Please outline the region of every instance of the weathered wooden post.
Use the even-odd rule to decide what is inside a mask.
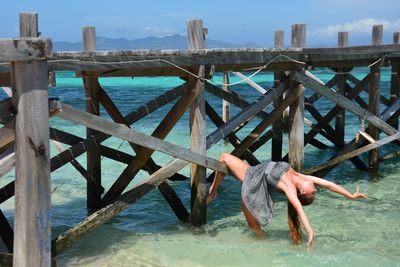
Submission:
[[[92,182],[87,181],[87,208],[90,210],[100,208],[101,198],[101,191],[97,189],[101,188],[101,161],[100,146],[97,145],[87,150],[87,171],[89,175],[89,179],[93,179]],[[83,78],[86,100],[86,112],[100,116],[99,107],[98,80],[99,79],[91,77],[85,77],[85,73],[83,73]],[[96,36],[95,27],[88,26],[82,28],[83,44],[83,49],[86,51],[96,51]],[[87,138],[93,138],[97,131],[87,128]]]
[[[379,116],[380,112],[379,110],[380,102],[380,61],[370,67],[370,72],[373,77],[369,85],[369,111],[373,114]],[[372,149],[369,153],[369,170],[373,173],[377,173],[379,166],[379,149]],[[372,45],[377,46],[382,45],[383,25],[373,25],[372,34]],[[378,128],[373,125],[369,125],[369,134],[373,139],[378,140],[379,138],[379,132]]]
[[[393,103],[399,98],[400,90],[399,86],[400,86],[399,80],[400,62],[398,61],[393,61],[392,59],[391,64],[392,69],[391,80],[391,84],[390,101],[391,105]],[[395,32],[393,35],[393,44],[400,44],[400,32]],[[399,122],[398,116],[391,124],[394,128],[399,129]]]
[[[282,158],[282,147],[283,131],[283,127],[282,129],[283,124],[282,120],[284,119],[283,115],[272,124],[273,131],[272,132],[271,159],[274,161],[280,161]],[[284,49],[284,30],[276,30],[274,33],[274,49]],[[274,72],[274,88],[277,88],[281,82],[283,82],[284,75],[282,71]],[[278,107],[281,103],[284,97],[280,96],[279,98],[274,101],[274,108]]]
[[[222,100],[222,117],[224,122],[226,122],[229,120],[230,116],[230,102],[225,100]],[[229,74],[228,72],[224,72],[223,82],[224,84],[222,87],[223,90],[225,91],[229,91]]]
[[[13,266],[51,266],[51,240],[50,215],[51,201],[50,186],[49,133],[48,121],[49,115],[47,85],[48,87],[48,67],[45,58],[34,58],[24,61],[12,61],[11,66],[11,71],[13,95],[13,103],[16,110],[15,123],[15,151],[16,161],[15,165],[16,173],[15,186],[14,245]],[[20,37],[38,36],[37,13],[21,13],[20,18]],[[49,56],[52,50],[37,52],[45,48],[33,45],[29,48],[36,54]],[[23,38],[17,42],[24,42]],[[28,41],[24,43],[29,47]]]
[[[342,146],[346,143],[344,142],[345,136],[345,109],[341,109],[341,110],[336,117],[335,124],[336,135],[339,145]],[[340,80],[339,80],[337,89],[338,93],[344,96],[345,96],[346,92],[346,74],[340,74]],[[339,32],[338,35],[338,47],[347,47],[348,45],[348,32]],[[338,68],[338,72],[340,73],[344,73],[348,70],[344,68]]]
[[[295,170],[300,171],[303,169],[304,159],[304,93],[299,95],[297,100],[293,102],[290,106],[289,117],[289,162]],[[293,48],[301,48],[305,47],[306,39],[306,24],[293,24],[292,27],[291,44]],[[291,81],[291,86],[290,90],[303,90],[303,85],[295,81]]]
[[[200,226],[206,224],[206,198],[207,194],[206,189],[206,169],[199,165],[191,164],[191,224],[194,226]],[[206,155],[206,143],[205,120],[205,108],[204,85],[204,81],[197,81],[196,86],[200,86],[202,91],[194,101],[190,108],[190,148],[194,151]],[[203,24],[202,20],[187,20],[187,27],[189,49],[194,50],[205,49],[205,40]],[[201,79],[205,77],[205,66],[199,66],[198,75]],[[195,79],[194,77],[189,79]]]

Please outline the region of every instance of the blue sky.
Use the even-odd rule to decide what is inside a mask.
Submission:
[[[119,0],[107,1],[80,0],[54,1],[14,0],[3,3],[1,8],[0,25],[0,38],[18,37],[18,14],[22,12],[31,11],[39,12],[39,26],[43,36],[49,37],[56,41],[79,41],[81,37],[81,28],[88,25],[95,26],[97,35],[112,38],[136,39],[151,36],[162,36],[174,34],[186,35],[186,20],[193,18],[203,19],[204,25],[209,31],[207,38],[240,44],[252,42],[264,47],[272,47],[274,30],[281,29],[285,31],[285,45],[289,45],[291,25],[297,23],[307,23],[307,46],[337,46],[337,31],[349,31],[350,46],[361,44],[368,45],[371,41],[371,30],[373,24],[384,24],[384,43],[392,43],[393,32],[400,31],[400,0],[306,0],[302,1],[288,0],[275,1],[249,0],[242,1],[230,0],[205,0],[199,1],[185,0],[155,0],[125,1]]]

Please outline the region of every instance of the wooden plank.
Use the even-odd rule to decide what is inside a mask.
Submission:
[[[1,154],[0,157],[0,177],[1,177],[6,174],[14,168],[15,160],[15,155],[12,149],[9,149],[9,151],[5,151],[7,152]]]
[[[53,247],[55,251],[55,255],[58,255],[64,251],[78,240],[91,231],[92,231],[109,220],[122,211],[129,207],[129,205],[136,201],[146,194],[146,193],[160,185],[166,179],[186,166],[189,163],[180,159],[176,159],[164,166],[164,167],[140,182],[131,189],[119,197],[111,204],[97,211],[80,223],[55,239],[53,241]]]
[[[77,141],[73,141],[73,143],[67,143],[71,146],[67,151],[63,152],[56,156],[51,160],[51,167],[53,171],[59,168],[73,160],[77,157],[84,153],[89,148],[97,143],[99,144],[111,136],[103,133],[99,133],[89,139]],[[158,97],[126,115],[125,118],[129,124],[131,124],[137,121],[161,107],[173,100],[177,97],[181,95],[183,91],[187,90],[186,84],[175,88],[163,94]]]
[[[273,123],[272,127],[273,131],[272,141],[271,148],[271,157],[272,161],[280,161],[282,158],[283,133],[281,125],[281,121],[284,119],[282,115],[280,118]],[[279,49],[284,49],[284,34],[283,30],[276,30],[274,33],[274,48]],[[278,87],[284,81],[285,77],[284,72],[274,72],[274,88]],[[283,95],[273,102],[275,108],[279,106],[283,99]]]
[[[9,87],[11,86],[11,82],[10,75],[9,73],[0,73],[0,86]]]
[[[241,112],[228,121],[228,122],[218,129],[211,133],[207,139],[207,146],[214,144],[218,142],[230,134],[236,128],[243,123],[249,120],[265,108],[270,104],[277,98],[281,96],[285,91],[284,84],[281,84],[278,88],[269,90],[266,95],[262,96]]]
[[[95,145],[87,150],[87,171],[89,175],[88,178],[93,180],[87,183],[87,208],[90,210],[98,209],[101,205],[101,194],[98,189],[101,187],[101,155],[99,145]],[[97,78],[88,78],[83,76],[83,81],[85,92],[86,113],[87,112],[100,117],[100,110],[98,89],[99,83]],[[82,27],[83,47],[85,51],[96,51],[96,32],[94,27]],[[87,139],[97,134],[95,130],[88,128],[87,127],[86,132]]]
[[[220,172],[227,173],[226,166],[217,160],[207,157],[178,146],[171,144],[153,136],[149,136],[131,129],[124,125],[119,124],[100,118],[97,116],[83,112],[68,105],[62,103],[62,112],[58,114],[58,116],[76,123],[85,125],[91,128],[114,136],[133,143],[143,146],[152,151],[156,150],[165,153],[174,157],[180,158]]]
[[[382,45],[383,35],[383,25],[373,25],[372,30],[372,45],[374,46],[378,46]]]
[[[13,238],[14,234],[13,230],[3,212],[0,209],[0,235],[4,244],[8,251],[8,252],[12,253],[13,251]]]
[[[304,84],[309,88],[319,92],[322,96],[323,95],[340,106],[351,112],[357,116],[369,122],[374,125],[379,129],[389,135],[395,134],[398,131],[391,126],[386,123],[376,116],[372,114],[366,110],[356,105],[349,99],[342,96],[338,94],[333,90],[327,87],[322,85],[306,76],[303,72],[295,72],[293,79]]]
[[[347,32],[338,32],[338,47],[348,47],[349,33]]]
[[[380,70],[379,66],[375,65],[370,68],[370,71],[373,77],[370,84],[369,89],[369,111],[376,116],[379,116],[380,112],[379,110],[380,104],[379,98],[380,96]],[[370,172],[377,173],[379,166],[379,152],[378,148],[370,150],[369,155],[369,163],[368,167]],[[379,139],[379,132],[378,128],[373,125],[369,125],[368,133],[371,137],[371,138],[376,140]]]
[[[304,174],[310,174],[327,167],[335,165],[345,160],[361,154],[369,151],[391,142],[400,138],[400,133],[398,132],[390,136],[384,138],[371,144],[362,147],[330,160],[322,165],[311,168],[305,171],[304,170]]]
[[[158,187],[160,191],[170,205],[172,209],[181,221],[185,222],[189,222],[189,214],[179,198],[171,187],[167,183],[163,183]],[[100,85],[98,89],[99,93],[100,101],[103,106],[109,114],[113,120],[117,123],[122,123],[126,125],[130,128],[127,122],[114,104],[111,99]],[[149,171],[150,174],[160,169],[150,157],[147,163],[146,162],[146,167]],[[132,143],[129,143],[132,148],[137,155],[138,152],[140,147],[139,147]]]
[[[303,91],[303,94],[299,95],[297,100],[293,102],[290,106],[289,111],[289,134],[288,132],[289,141],[288,145],[289,153],[288,163],[297,171],[301,171],[303,169],[304,159],[304,89],[300,88],[302,85],[294,81],[291,81],[290,90]],[[292,27],[291,43],[293,48],[301,48],[305,47],[306,41],[306,24],[293,24]]]
[[[284,31],[282,30],[275,30],[274,33],[274,48],[279,49],[283,49],[284,47]]]
[[[345,142],[345,118],[346,118],[344,109],[341,109],[339,113],[336,115],[335,124],[336,136],[338,141],[337,146],[340,147],[344,146]],[[346,83],[347,75],[345,74],[339,74],[340,78],[337,88],[337,92],[343,96],[347,95],[346,94]],[[338,47],[347,47],[348,45],[348,32],[342,32],[338,34]],[[346,73],[351,71],[351,69],[342,68],[338,68],[337,71],[339,73]]]
[[[265,94],[267,91],[259,85],[250,79],[239,72],[231,72],[240,78],[245,82],[247,83],[252,87],[262,94]]]
[[[195,91],[199,91],[198,95],[191,105],[189,110],[190,116],[190,149],[193,151],[206,156],[206,136],[205,107],[204,82],[197,82]],[[195,164],[191,164],[191,180],[190,184],[191,188],[191,225],[197,227],[204,225],[206,222],[206,216],[207,206],[206,199],[207,195],[206,178],[206,169],[203,167]],[[205,36],[202,20],[187,20],[188,46],[189,50],[197,50],[205,48]],[[200,65],[198,75],[199,79],[204,79],[206,74],[205,73],[205,65]],[[191,77],[193,84],[196,82],[196,78]]]
[[[17,111],[15,121],[15,130],[16,134],[15,143],[16,167],[14,228],[15,232],[14,241],[14,253],[13,262],[14,266],[50,266],[51,260],[50,240],[51,236],[50,219],[50,202],[49,137],[48,123],[49,115],[49,109],[47,89],[48,79],[48,73],[47,62],[37,60],[26,62],[12,62],[12,75],[15,104]],[[32,50],[36,53],[44,52],[39,48],[30,46],[28,50]]]
[[[230,102],[226,101],[227,100],[222,100],[222,118],[224,122],[227,122],[230,118]],[[227,92],[231,91],[229,89],[228,83],[229,85],[229,74],[228,72],[224,72],[223,81],[224,85],[222,86],[222,90]]]
[[[392,62],[391,68],[392,68],[391,74],[391,78],[390,97],[390,104],[396,102],[400,95],[400,88],[399,77],[400,67],[400,63],[395,61],[396,62]],[[391,124],[395,129],[399,129],[399,120],[397,119]]]
[[[52,43],[50,39],[44,38],[24,38],[4,39],[0,39],[0,62],[21,61],[26,61],[44,59],[48,58],[53,56],[52,47]],[[10,72],[10,66],[4,66],[5,69],[7,69],[6,72]]]
[[[382,112],[381,116],[382,120],[389,122],[389,121],[392,116],[396,116],[396,112],[400,112],[400,99],[394,103]],[[340,156],[356,149],[360,147],[363,143],[364,142],[359,142],[355,137],[354,139],[344,146],[333,158]],[[329,171],[333,169],[336,165],[332,165],[328,167],[325,167],[314,173],[312,174],[321,177],[326,176]],[[364,170],[367,170],[367,167],[365,167]]]
[[[224,123],[223,119],[220,118],[217,113],[207,101],[206,103],[206,113],[210,119],[217,127],[221,127]],[[243,153],[242,157],[251,165],[256,165],[260,163],[254,155],[248,150],[247,150]],[[231,133],[226,137],[233,146],[235,147],[239,146],[241,142],[239,138],[233,133]],[[208,150],[210,146],[207,146]]]
[[[283,111],[291,104],[304,92],[304,88],[299,88],[296,90],[292,90],[287,94],[285,98],[279,106],[273,111],[269,117],[265,119],[252,130],[252,132],[241,142],[240,146],[236,147],[231,153],[233,155],[238,156],[242,155],[247,148],[256,140],[269,125],[279,118]]]
[[[200,92],[198,91],[199,87],[194,86],[190,81],[186,84],[188,89],[185,93],[175,104],[162,120],[157,128],[153,131],[152,136],[161,139],[165,138],[170,131],[175,125]],[[117,179],[103,198],[103,203],[109,203],[118,196],[119,196],[136,174],[151,156],[154,151],[147,149],[141,149],[141,153],[137,155],[137,160],[131,162]]]
[[[14,140],[14,131],[13,129],[14,125],[14,121],[10,122],[6,125],[4,127],[0,128],[0,148],[1,148],[8,145],[9,144]]]

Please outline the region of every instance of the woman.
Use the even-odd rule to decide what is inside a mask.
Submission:
[[[316,190],[315,186],[319,186],[354,200],[362,198],[367,198],[366,194],[359,192],[358,186],[356,192],[352,194],[342,187],[332,182],[312,176],[299,173],[295,171],[285,162],[267,162],[254,166],[249,166],[247,163],[236,157],[227,153],[223,153],[220,158],[220,161],[226,164],[231,173],[242,182],[242,209],[248,223],[249,227],[255,231],[257,235],[263,235],[260,226],[260,222],[270,223],[273,213],[273,202],[271,196],[272,190],[276,188],[284,193],[288,200],[288,221],[291,238],[294,244],[301,244],[301,236],[300,221],[302,222],[308,234],[308,245],[311,246],[314,239],[314,233],[302,206],[312,204]],[[210,188],[206,203],[210,202],[218,196],[218,188],[225,175],[222,173],[216,172],[213,183]]]

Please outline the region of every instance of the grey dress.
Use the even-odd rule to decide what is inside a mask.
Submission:
[[[273,206],[273,201],[271,194],[281,177],[291,166],[285,162],[276,162],[270,161],[254,166],[250,166],[247,171],[241,188],[242,199],[245,205],[252,215],[256,218],[259,223],[269,223],[274,213]]]

